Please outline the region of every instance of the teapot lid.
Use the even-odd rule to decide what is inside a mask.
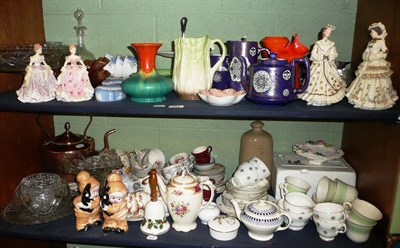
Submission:
[[[268,217],[273,215],[277,213],[278,211],[278,209],[276,205],[264,199],[259,199],[261,200],[254,201],[249,203],[246,208],[246,212],[259,216],[264,216]]]
[[[188,172],[186,167],[184,167],[181,173],[181,174],[176,176],[171,179],[171,183],[177,185],[189,185],[198,183],[198,179],[196,176],[192,175]]]
[[[259,59],[259,62],[263,65],[273,67],[283,66],[288,64],[288,61],[284,59],[281,58],[277,58],[277,54],[273,52],[272,51],[269,55],[269,58],[263,59]]]
[[[53,144],[58,145],[73,145],[81,143],[84,141],[84,137],[80,135],[77,135],[73,133],[70,131],[70,127],[71,127],[69,122],[66,122],[64,126],[64,127],[66,131],[62,134],[58,136],[56,136],[52,142]]]

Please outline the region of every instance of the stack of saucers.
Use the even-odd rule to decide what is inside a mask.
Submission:
[[[225,176],[225,168],[222,164],[216,163],[214,158],[212,158],[212,160],[210,164],[198,164],[194,163],[194,168],[193,172],[197,175],[202,176],[209,176],[214,181],[217,188],[217,193],[222,193],[225,189],[225,185],[226,181]]]
[[[244,209],[245,205],[249,202],[256,200],[263,199],[270,201],[274,201],[275,199],[267,194],[267,190],[269,189],[269,182],[264,178],[257,183],[253,185],[245,187],[241,187],[241,188],[234,186],[231,179],[227,181],[225,191],[218,197],[216,201],[218,206],[223,213],[230,215],[235,215],[235,213],[231,200],[234,199],[237,201],[241,209]]]

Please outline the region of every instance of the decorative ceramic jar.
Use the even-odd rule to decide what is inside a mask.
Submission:
[[[162,43],[132,43],[131,45],[134,47],[138,54],[139,60],[139,72],[130,77],[122,82],[122,90],[129,96],[131,101],[141,103],[151,103],[166,101],[165,95],[172,91],[173,83],[171,79],[157,73],[155,67],[155,58],[157,50],[161,47]]]
[[[169,183],[166,190],[166,198],[167,206],[173,221],[172,227],[177,231],[187,232],[195,229],[197,225],[196,220],[200,210],[208,206],[214,197],[214,185],[210,182],[200,182],[196,176],[190,174],[185,167],[181,175],[174,176]],[[203,203],[203,190],[204,186],[210,188],[211,194],[209,201]]]
[[[286,104],[297,98],[297,94],[302,92],[307,88],[309,80],[310,71],[310,67],[308,58],[295,58],[290,63],[286,60],[281,59],[277,59],[276,54],[271,53],[269,59],[260,59],[257,63],[250,66],[250,83],[248,93],[246,98],[253,102],[267,104]],[[306,76],[304,80],[304,84],[298,89],[295,88],[295,73],[296,65],[304,65],[306,72]]]
[[[292,221],[291,217],[285,212],[280,212],[279,208],[274,203],[264,200],[257,200],[247,203],[242,213],[239,204],[235,200],[231,200],[236,212],[237,218],[247,227],[249,236],[254,239],[261,241],[265,241],[269,240],[273,238],[274,232],[279,231],[285,230],[291,225]],[[283,221],[283,216],[287,217],[288,223],[282,227]]]

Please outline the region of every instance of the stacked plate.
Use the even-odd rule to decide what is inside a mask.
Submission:
[[[231,200],[234,199],[237,201],[241,209],[244,209],[245,205],[250,202],[256,200],[263,199],[274,202],[275,200],[273,197],[268,195],[267,191],[269,187],[269,183],[266,179],[262,179],[256,184],[246,187],[238,188],[233,185],[231,179],[227,181],[225,191],[218,197],[216,201],[217,205],[222,212],[229,215],[235,215],[235,213]]]
[[[226,178],[225,177],[225,168],[222,164],[216,163],[214,163],[213,167],[209,170],[201,171],[196,169],[196,166],[193,171],[196,175],[203,176],[208,176],[215,181],[215,184],[217,188],[217,193],[222,193],[225,189]]]

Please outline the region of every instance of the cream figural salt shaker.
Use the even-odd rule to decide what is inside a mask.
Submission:
[[[327,106],[340,101],[343,99],[346,93],[346,84],[338,72],[336,67],[335,60],[338,56],[336,49],[335,42],[329,40],[331,33],[335,29],[335,25],[327,24],[321,31],[322,38],[315,43],[312,50],[310,59],[312,62],[310,69],[310,80],[307,89],[301,94],[299,94],[299,98],[307,101],[307,105],[320,106]]]
[[[101,224],[100,213],[100,199],[99,195],[100,183],[86,171],[82,171],[77,174],[76,179],[79,185],[79,190],[81,194],[74,198],[73,202],[76,220],[76,229],[79,231],[86,231],[92,227],[96,226]]]
[[[104,221],[102,228],[104,232],[110,232],[123,233],[128,231],[128,225],[127,218],[128,214],[127,199],[126,199],[128,191],[127,191],[126,187],[122,181],[121,175],[115,173],[111,173],[107,178],[107,183],[103,197],[101,201],[101,207],[103,211],[103,215]]]
[[[346,95],[350,104],[354,105],[355,108],[370,110],[378,110],[390,108],[393,106],[398,98],[397,93],[392,85],[392,81],[390,77],[393,72],[390,68],[390,62],[386,61],[388,50],[385,43],[385,38],[387,34],[385,27],[381,22],[370,24],[368,29],[372,38],[369,42],[362,56],[363,62],[358,66],[358,70],[356,72],[356,77],[347,90],[347,94]]]
[[[91,84],[86,67],[80,56],[76,55],[76,48],[74,44],[69,46],[70,55],[66,57],[64,65],[61,69],[61,73],[57,79],[57,85],[56,96],[57,100],[67,102],[76,102],[87,101],[93,98],[94,93],[94,89]]]
[[[29,64],[26,68],[26,72],[23,83],[22,87],[18,90],[16,92],[19,101],[26,103],[32,103],[47,102],[55,99],[55,89],[57,81],[49,65],[46,64],[44,56],[40,54],[42,54],[42,46],[39,44],[35,44],[34,47],[35,55],[31,56]]]

